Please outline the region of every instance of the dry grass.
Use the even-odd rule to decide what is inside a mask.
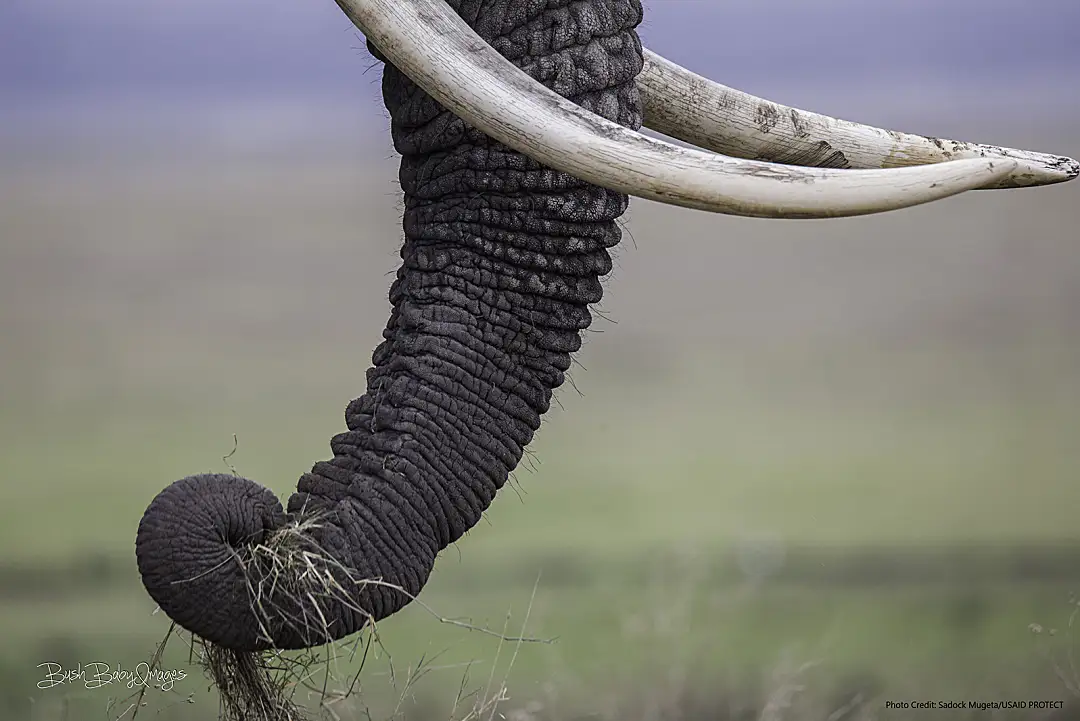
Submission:
[[[1063,631],[1053,627],[1047,627],[1033,622],[1028,628],[1043,641],[1040,648],[1044,656],[1051,664],[1058,679],[1069,694],[1080,700],[1080,670],[1076,658],[1076,640],[1075,636],[1078,618],[1080,614],[1080,598],[1074,595],[1068,600],[1071,608]],[[1056,637],[1064,637],[1060,643],[1055,644],[1050,640]]]
[[[1074,626],[1080,615],[1080,601],[1072,597],[1065,618],[1054,625],[1033,625],[1031,629],[1047,660],[1045,682],[1033,683],[1040,670],[1002,686],[958,686],[953,679],[938,685],[914,677],[900,687],[884,683],[873,674],[839,680],[830,674],[829,648],[792,646],[754,676],[715,676],[697,666],[704,648],[686,644],[701,614],[694,611],[702,596],[695,587],[702,582],[690,557],[654,571],[640,591],[641,614],[625,618],[622,645],[646,650],[650,665],[600,683],[576,684],[572,675],[551,678],[540,694],[530,691],[525,698],[511,698],[508,678],[525,641],[524,628],[529,624],[537,582],[518,636],[509,635],[510,613],[498,631],[440,617],[417,600],[436,620],[499,637],[489,671],[476,683],[470,676],[476,664],[439,664],[441,654],[423,656],[403,669],[395,666],[373,623],[351,639],[305,651],[238,654],[189,637],[189,652],[221,694],[218,719],[293,720],[310,719],[384,721],[417,718],[457,721],[563,721],[588,718],[592,721],[735,721],[792,721],[799,718],[838,721],[903,718],[883,711],[885,701],[899,697],[921,699],[962,697],[966,699],[1068,698],[1064,692],[1080,701],[1080,682],[1074,657]],[[925,713],[927,719],[1035,719],[1061,721],[1076,707],[1019,714],[1009,711]],[[461,681],[448,709],[446,695],[433,707],[420,682],[435,672],[462,670]],[[304,546],[292,538],[272,543],[281,574],[291,573],[289,564],[327,563],[326,559],[297,560],[291,549]],[[116,705],[115,719],[135,719],[143,709],[142,692]],[[392,708],[373,711],[367,704],[364,691],[375,691],[385,699],[388,688],[398,697]],[[155,668],[172,637],[184,635],[173,627],[155,650],[150,662]],[[371,670],[367,662],[385,653],[388,672]],[[289,530],[289,534],[313,527],[310,519]],[[328,582],[324,593],[341,593],[345,590]],[[499,669],[503,654],[509,654],[509,666]]]

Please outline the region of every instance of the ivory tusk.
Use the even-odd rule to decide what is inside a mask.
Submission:
[[[335,0],[352,21],[386,57],[441,104],[484,133],[546,165],[602,187],[674,205],[740,216],[779,218],[829,218],[875,213],[921,204],[1000,181],[1016,168],[1017,162],[1008,158],[967,159],[926,166],[885,170],[810,169],[732,158],[653,139],[592,114],[537,83],[482,40],[443,0]]]
[[[862,169],[884,169],[917,166],[962,159],[1006,157],[1017,161],[1014,171],[988,184],[984,188],[1014,188],[1047,185],[1071,180],[1080,175],[1080,164],[1074,159],[1019,149],[934,138],[886,130],[781,105],[720,84],[696,74],[646,49],[644,67],[637,81],[644,101],[646,126],[661,133],[725,155],[804,166]]]

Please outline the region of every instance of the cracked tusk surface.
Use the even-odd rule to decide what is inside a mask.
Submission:
[[[999,182],[1015,170],[1017,162],[1008,158],[966,159],[932,165],[884,170],[809,169],[728,157],[653,139],[588,112],[536,82],[483,41],[443,0],[335,0],[350,19],[384,55],[430,95],[468,123],[506,145],[560,171],[613,190],[674,205],[740,216],[775,218],[826,218],[861,215],[914,206]]]
[[[932,164],[961,159],[1006,157],[1017,161],[1014,171],[990,182],[983,189],[1003,189],[1039,186],[1069,181],[1080,175],[1080,162],[1071,158],[999,146],[942,139],[886,130],[781,105],[714,82],[645,49],[645,65],[637,80],[645,105],[645,126],[669,136],[725,155],[805,166],[862,169],[888,169]]]

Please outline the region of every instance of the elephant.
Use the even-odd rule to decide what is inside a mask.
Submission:
[[[155,603],[182,628],[220,647],[244,652],[312,647],[347,637],[407,606],[423,589],[439,553],[476,525],[521,459],[567,372],[601,294],[631,195],[697,210],[761,218],[831,218],[882,212],[946,198],[968,190],[1031,187],[1072,180],[1080,173],[1077,160],[1029,151],[904,134],[822,116],[750,96],[695,74],[644,48],[636,30],[644,15],[641,0],[336,0],[384,66],[382,86],[404,199],[402,261],[388,292],[392,310],[366,375],[366,392],[346,405],[345,430],[331,439],[332,458],[314,463],[284,507],[272,491],[237,474],[198,474],[175,481],[151,500],[137,527],[135,551],[143,586]],[[296,562],[258,552],[288,537]],[[691,144],[687,147],[640,133],[643,126]]]

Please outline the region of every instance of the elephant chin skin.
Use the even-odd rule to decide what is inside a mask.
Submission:
[[[326,632],[338,638],[354,631],[340,624],[341,610],[332,595],[311,595],[321,608],[296,600],[297,578],[283,578],[269,558],[254,552],[290,526],[290,515],[286,514],[276,496],[268,489],[248,479],[226,474],[203,474],[186,477],[171,484],[151,501],[140,523],[136,540],[137,563],[145,589],[162,610],[182,627],[208,641],[240,651],[256,651],[271,648],[303,648],[329,641]],[[334,618],[331,627],[303,623],[303,619]],[[307,538],[312,550],[318,546],[314,538]],[[309,557],[322,558],[314,551]]]

